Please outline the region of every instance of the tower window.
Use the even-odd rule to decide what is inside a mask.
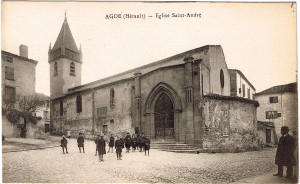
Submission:
[[[70,75],[75,76],[75,65],[73,61],[70,65]]]
[[[77,114],[78,113],[82,112],[82,99],[81,95],[78,95],[76,99],[77,110]]]
[[[110,107],[113,108],[114,108],[115,104],[115,94],[114,89],[111,89],[110,92]]]
[[[224,88],[224,73],[222,69],[220,71],[220,78],[221,88]]]
[[[58,75],[57,62],[55,62],[54,65],[54,75]]]

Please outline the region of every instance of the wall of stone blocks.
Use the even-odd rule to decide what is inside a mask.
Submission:
[[[203,105],[205,121],[204,129],[203,142],[203,148],[228,148],[249,149],[249,147],[253,147],[257,146],[257,132],[256,111],[256,107],[252,104],[242,102],[238,101],[220,100],[214,99],[205,99]]]

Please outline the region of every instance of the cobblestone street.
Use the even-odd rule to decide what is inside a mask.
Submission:
[[[115,153],[107,153],[104,157],[104,162],[99,162],[98,157],[94,156],[95,152],[95,144],[91,141],[86,141],[85,145],[86,149],[86,153],[79,153],[78,147],[75,139],[70,139],[68,144],[69,154],[63,154],[60,147],[37,150],[18,152],[3,153],[3,182],[25,183],[32,182],[100,182],[110,183],[111,182],[138,182],[149,183],[160,182],[175,183],[190,182],[197,183],[202,182],[225,183],[233,182],[245,178],[262,174],[275,169],[274,160],[275,150],[274,148],[261,151],[238,153],[206,154],[208,153],[192,154],[185,154],[165,152],[152,149],[149,157],[140,152],[126,153],[123,148],[123,160],[117,160]]]

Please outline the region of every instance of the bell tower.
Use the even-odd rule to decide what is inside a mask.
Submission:
[[[65,15],[64,22],[54,45],[52,49],[50,43],[48,54],[48,60],[50,67],[50,98],[53,99],[62,96],[67,93],[69,88],[81,85],[81,76],[82,60],[82,56],[81,45],[79,50],[72,35],[67,19],[66,14]]]

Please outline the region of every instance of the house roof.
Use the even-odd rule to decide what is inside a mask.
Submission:
[[[256,93],[256,97],[258,95],[269,94],[280,93],[289,92],[296,93],[297,89],[297,83],[295,82],[293,83],[291,83],[283,85],[274,86],[258,93]]]
[[[242,97],[230,96],[225,96],[217,94],[209,93],[211,94],[208,94],[203,96],[204,98],[213,99],[223,100],[236,101],[242,102],[250,104],[254,104],[256,106],[254,107],[259,107],[259,102],[254,100],[248,99]]]
[[[208,45],[197,48],[178,54],[158,61],[148,64],[144,65],[140,67],[129,70],[115,75],[92,82],[82,85],[78,86],[68,89],[68,93],[76,92],[84,90],[91,88],[93,88],[110,83],[116,82],[117,81],[126,79],[133,78],[135,73],[139,73],[139,71],[143,75],[156,69],[159,68],[170,66],[175,66],[183,63],[183,61],[181,60],[176,60],[177,59],[199,52],[201,52],[207,50],[211,47],[222,47],[219,45]],[[170,63],[171,60],[175,60],[174,62]],[[199,58],[194,58],[197,59]]]
[[[52,51],[56,50],[60,48],[64,45],[65,47],[66,48],[72,51],[79,53],[79,51],[77,47],[74,39],[71,32],[70,28],[68,24],[67,18],[65,17],[62,27],[55,43],[52,49]]]
[[[17,58],[21,60],[30,62],[36,65],[37,65],[38,61],[34,60],[21,56],[15,54],[5,51],[1,50],[1,54],[7,56],[14,57],[12,58]]]
[[[235,72],[239,73],[250,86],[255,90],[257,90],[255,88],[251,83],[240,70],[234,69],[228,69],[230,74],[233,72]]]
[[[258,124],[261,124],[265,126],[272,127],[274,128],[275,126],[274,127],[274,122],[264,121],[257,121]]]

